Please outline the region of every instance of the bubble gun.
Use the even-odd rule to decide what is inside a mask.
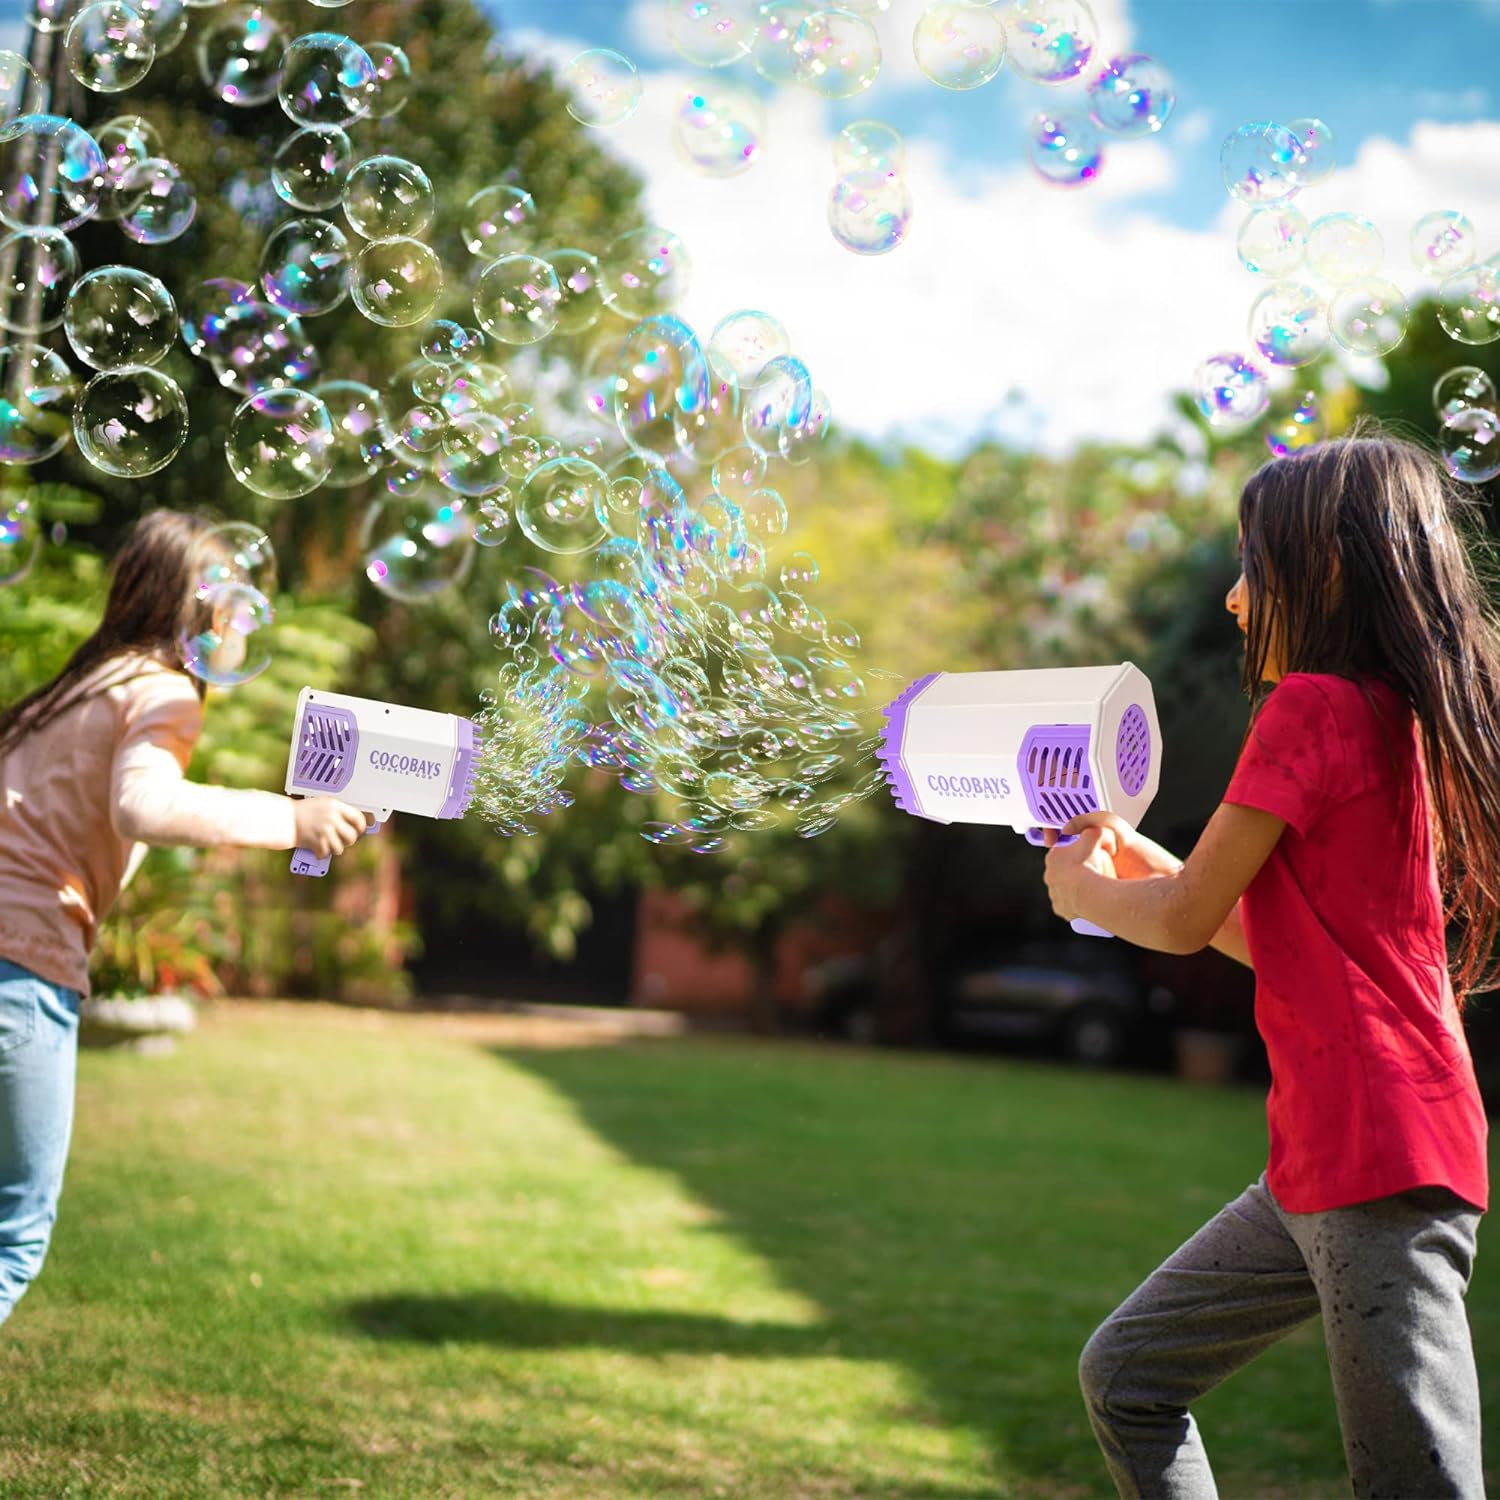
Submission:
[[[1159,789],[1160,734],[1150,681],[1132,662],[1113,666],[930,674],[911,683],[884,711],[886,720],[879,752],[896,804],[906,812],[935,821],[1009,825],[1035,845],[1044,844],[1043,829],[1059,829],[1078,814],[1107,809],[1136,828]],[[1105,937],[1114,935],[1080,917],[1070,923],[1076,932]],[[1077,834],[1057,841],[1071,844]]]
[[[475,767],[481,740],[474,722],[458,716],[304,688],[299,695],[285,784],[287,795],[334,795],[376,818],[366,832],[375,833],[394,811],[443,819],[462,818],[472,798]],[[293,852],[290,869],[295,875],[324,876],[330,861],[300,847]]]

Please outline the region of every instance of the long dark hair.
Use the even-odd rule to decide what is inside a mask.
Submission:
[[[181,670],[176,637],[204,611],[197,594],[197,572],[204,558],[203,538],[211,524],[195,516],[163,509],[143,516],[112,563],[110,586],[103,619],[55,678],[0,712],[0,759],[27,734],[44,726],[84,699],[141,673],[143,664],[120,662],[117,674],[98,670],[120,657],[145,655],[170,669]],[[205,686],[194,678],[201,698]]]
[[[1497,974],[1478,976],[1494,945],[1500,908],[1500,627],[1488,592],[1495,587],[1494,556],[1479,503],[1418,446],[1389,435],[1359,435],[1318,444],[1264,465],[1246,483],[1239,504],[1245,575],[1250,605],[1243,689],[1255,704],[1272,640],[1278,642],[1282,671],[1331,674],[1361,681],[1383,679],[1410,705],[1418,722],[1445,922],[1461,916],[1464,930],[1453,981],[1457,999],[1498,987]]]

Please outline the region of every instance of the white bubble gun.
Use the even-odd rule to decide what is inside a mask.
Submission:
[[[1044,844],[1043,829],[1059,829],[1080,813],[1107,809],[1136,828],[1155,797],[1160,779],[1160,733],[1150,681],[1137,667],[1127,661],[1116,666],[930,674],[912,683],[884,710],[886,721],[880,757],[897,805],[910,814],[936,821],[1009,825],[1035,845]],[[1080,918],[1070,923],[1076,932],[1105,937],[1114,935]]]
[[[453,715],[305,688],[299,694],[285,785],[286,795],[334,795],[375,818],[367,833],[375,833],[394,811],[437,818],[461,818],[470,803],[481,738],[473,721]],[[295,875],[324,876],[330,861],[300,847],[293,852],[290,869]]]

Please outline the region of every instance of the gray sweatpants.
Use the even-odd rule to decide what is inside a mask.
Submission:
[[[1205,1500],[1218,1494],[1190,1405],[1297,1326],[1321,1312],[1342,1436],[1354,1492],[1362,1500],[1413,1500],[1429,1496],[1483,1497],[1479,1393],[1464,1300],[1475,1254],[1479,1211],[1445,1188],[1424,1188],[1349,1207],[1311,1214],[1288,1214],[1269,1193],[1263,1174],[1159,1267],[1092,1335],[1080,1359],[1080,1382],[1096,1436],[1121,1496]]]

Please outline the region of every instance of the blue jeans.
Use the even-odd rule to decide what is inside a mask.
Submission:
[[[44,1262],[62,1186],[72,1126],[80,993],[45,980],[0,957],[0,1323],[4,1322]]]

